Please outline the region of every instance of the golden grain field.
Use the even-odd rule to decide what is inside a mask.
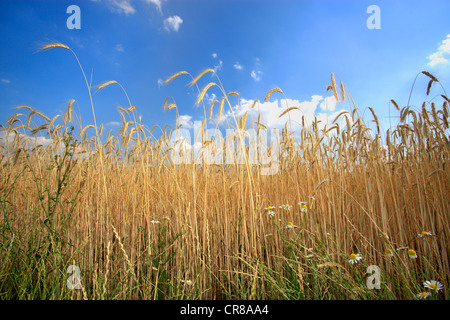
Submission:
[[[450,158],[448,98],[444,90],[430,102],[425,101],[420,109],[391,102],[399,116],[398,125],[382,133],[377,116],[371,108],[373,120],[366,124],[343,82],[337,84],[333,73],[327,91],[339,101],[345,100],[352,107],[325,125],[316,122],[305,124],[303,119],[291,119],[303,124],[301,132],[291,132],[289,122],[280,134],[280,155],[277,173],[262,175],[260,165],[244,161],[241,165],[176,163],[170,162],[170,138],[178,128],[160,127],[148,129],[141,123],[136,107],[130,104],[119,109],[123,127],[116,135],[104,131],[102,124],[96,122],[92,93],[104,90],[122,90],[126,96],[125,86],[112,80],[92,88],[85,77],[95,123],[82,127],[76,113],[77,101],[71,100],[64,114],[45,115],[29,106],[19,106],[16,112],[1,128],[3,134],[0,173],[0,299],[208,299],[279,299],[283,300],[314,299],[447,299],[449,294],[449,224]],[[213,112],[233,111],[230,100],[238,93],[226,91],[219,79],[199,87],[201,77],[215,71],[208,69],[195,77],[184,70],[167,79],[166,86],[177,80],[198,88],[198,104],[204,108],[205,118],[200,135],[204,147],[211,143],[206,135],[206,124]],[[60,54],[72,54],[84,74],[75,52],[65,44],[51,43],[42,50],[61,50]],[[204,95],[215,85],[224,95],[210,105],[204,106]],[[245,116],[230,123],[242,140],[242,133],[249,124]],[[432,85],[439,89],[440,81],[426,71],[419,74],[429,80],[427,95]],[[160,112],[177,112],[177,106],[168,97]],[[275,87],[263,98],[283,97],[283,90]],[[367,271],[370,266],[379,267],[379,280]],[[259,121],[251,125],[258,131],[267,127]],[[287,106],[282,115],[289,114],[294,108]],[[70,266],[78,266],[77,272],[67,272]],[[378,282],[379,288],[369,287]]]

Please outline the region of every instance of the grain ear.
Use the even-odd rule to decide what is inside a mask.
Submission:
[[[196,105],[199,105],[203,99],[208,90],[213,86],[217,86],[217,84],[213,82],[211,82],[205,86],[202,90],[198,96],[197,100],[196,101]]]
[[[192,86],[198,82],[205,74],[210,73],[214,73],[216,72],[212,69],[207,69],[202,72],[188,84],[191,86]]]
[[[166,84],[178,77],[182,75],[186,75],[185,74],[189,75],[189,73],[185,71],[181,71],[171,76],[163,82],[165,83],[163,84]]]
[[[297,107],[293,106],[295,107],[291,107],[282,112],[279,116],[279,118],[280,118],[289,112],[293,110],[301,110],[299,109],[301,108]]]
[[[117,84],[117,81],[113,80],[111,81],[107,81],[97,86],[97,92],[103,89],[108,86],[113,84]]]
[[[38,50],[41,51],[56,48],[61,48],[69,50],[71,49],[66,45],[61,43],[50,43],[52,44],[48,44],[43,46]]]
[[[334,72],[333,74],[332,72],[331,77],[331,88],[333,92],[333,94],[337,102],[340,102],[338,95],[337,88],[335,80]]]
[[[345,87],[342,81],[340,83],[340,87],[341,97],[342,101],[345,101],[346,97],[345,92]]]
[[[73,98],[69,103],[65,114],[64,117],[64,125],[71,122],[72,118],[72,108],[73,104],[75,101]]]
[[[283,91],[279,88],[274,88],[270,90],[266,95],[264,99],[265,103],[266,102],[270,99],[271,95],[275,92],[278,92],[283,94]]]

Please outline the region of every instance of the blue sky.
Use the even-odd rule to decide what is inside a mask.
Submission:
[[[284,125],[278,115],[287,107],[279,101],[283,96],[277,93],[264,105],[263,100],[267,92],[274,87],[280,87],[288,99],[289,106],[299,106],[310,122],[315,115],[325,120],[327,102],[329,119],[344,109],[352,109],[349,101],[335,104],[331,92],[326,92],[332,73],[346,85],[357,107],[368,122],[372,119],[367,107],[372,107],[380,119],[384,131],[389,128],[389,101],[394,98],[400,106],[406,105],[414,79],[423,69],[432,72],[448,89],[450,70],[450,1],[441,0],[418,1],[410,0],[383,1],[279,0],[51,0],[0,0],[0,123],[4,125],[9,117],[16,112],[15,106],[28,105],[51,117],[65,111],[70,100],[75,98],[81,111],[82,125],[92,124],[92,114],[86,87],[79,67],[69,51],[59,48],[37,53],[41,45],[56,41],[66,44],[75,51],[88,77],[92,76],[92,84],[97,85],[109,80],[115,80],[122,84],[146,127],[176,125],[176,113],[174,109],[164,112],[162,107],[166,98],[171,96],[177,104],[181,122],[190,129],[194,122],[203,120],[203,108],[193,106],[197,96],[197,89],[186,86],[190,79],[185,75],[164,86],[160,83],[176,72],[184,70],[195,76],[207,68],[214,68],[227,92],[236,91],[241,95],[231,99],[237,115],[247,110],[254,99],[261,101],[259,108],[265,122],[274,127]],[[128,101],[118,85],[112,85],[93,95],[97,122],[116,133],[122,120],[117,106],[128,108]],[[420,75],[414,88],[411,104],[420,107],[424,99],[428,78]],[[66,23],[70,15],[65,11],[72,3],[80,7],[81,29],[68,29]],[[371,4],[380,7],[380,29],[368,29],[366,23],[371,14],[366,11]],[[208,111],[210,101],[222,95],[213,87],[205,99]],[[428,100],[444,92],[435,85]],[[200,86],[217,79],[208,75],[199,82]],[[391,116],[398,115],[391,106]],[[291,114],[298,118],[301,112]]]

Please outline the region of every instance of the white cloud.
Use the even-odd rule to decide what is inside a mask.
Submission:
[[[8,84],[11,82],[9,79],[2,78],[1,80],[0,78],[0,82]]]
[[[118,122],[116,121],[113,121],[106,123],[106,125],[114,126],[118,126],[122,125]]]
[[[431,61],[427,64],[432,67],[438,64],[445,63],[446,63],[449,61],[441,56],[443,55],[438,52],[436,52],[432,54],[427,58]]]
[[[255,67],[251,72],[250,74],[253,79],[253,80],[257,82],[261,80],[263,72],[260,70],[261,64],[261,62],[259,58],[257,57],[255,60]]]
[[[253,79],[253,80],[257,82],[261,80],[262,72],[259,70],[252,70],[250,74]]]
[[[243,66],[237,61],[233,66],[234,68],[238,70],[242,70],[243,68]]]
[[[181,24],[183,23],[183,21],[179,16],[175,15],[176,16],[172,16],[165,19],[163,23],[164,23],[164,27],[166,31],[170,32],[172,30],[176,32],[178,32],[179,29]]]
[[[162,13],[162,2],[166,0],[144,0],[148,3],[154,4],[157,8],[160,13]]]
[[[239,106],[232,107],[236,119],[243,116],[247,111],[247,128],[252,127],[260,115],[261,121],[266,127],[279,129],[283,128],[288,121],[291,120],[292,130],[298,130],[302,124],[302,118],[304,116],[305,126],[309,126],[313,123],[315,118],[321,121],[318,128],[323,128],[327,121],[331,123],[342,110],[342,109],[335,111],[337,104],[332,96],[324,99],[321,95],[312,95],[310,100],[302,101],[294,99],[284,99],[265,102],[259,102],[252,108],[254,100],[241,99]],[[233,114],[231,110],[221,117],[220,122],[224,124],[225,122],[234,123]],[[297,107],[300,109],[295,109],[284,115],[280,118],[279,116],[287,109],[292,107]],[[328,116],[325,106],[328,102]]]
[[[216,64],[213,68],[216,73],[221,70],[223,65],[223,61],[220,59],[219,59],[218,64]],[[215,59],[217,59],[218,58],[218,54],[216,53],[212,53],[212,57]]]
[[[337,104],[336,98],[334,96],[329,96],[324,99],[323,102],[320,103],[320,108],[322,111],[326,111],[326,110],[330,111],[334,111]]]
[[[124,48],[123,48],[122,44],[118,44],[115,46],[115,50],[119,52],[125,52]]]
[[[131,5],[129,0],[111,0],[109,1],[112,6],[112,10],[116,12],[123,13],[127,15],[133,14],[136,12],[135,8]]]
[[[53,143],[53,139],[49,139],[45,137],[41,136],[29,136],[18,132],[16,137],[16,132],[12,131],[11,132],[1,131],[0,134],[0,144],[8,148],[10,146],[14,145],[17,147],[28,149],[38,145],[41,145],[45,147]],[[64,144],[60,143],[59,147],[62,147]]]
[[[207,93],[206,93],[204,97],[204,99],[207,105],[211,105],[211,104],[214,100],[218,100],[216,94],[212,93],[211,94]]]
[[[221,60],[219,60],[218,64],[213,67],[215,68],[213,68],[216,73],[221,70],[223,65],[223,61]]]
[[[158,86],[159,87],[160,87],[164,85],[164,80],[160,78],[157,80]]]
[[[63,155],[65,148],[64,143],[60,140],[56,140],[42,136],[31,136],[13,131],[8,132],[6,131],[0,131],[0,144],[7,149],[11,149],[16,150],[21,149],[26,152],[31,149],[35,147],[40,146],[44,148],[51,147],[52,152],[56,152]],[[88,156],[90,152],[82,149],[81,145],[77,145],[74,151],[76,158],[84,157]],[[0,161],[4,161],[8,159],[7,156]],[[11,156],[11,151],[9,151],[9,156]]]
[[[428,56],[429,61],[428,65],[432,67],[438,64],[439,64],[447,63],[449,61],[443,56],[450,54],[450,34],[448,34],[444,40],[442,42],[437,51]]]
[[[186,115],[180,115],[177,120],[177,128],[179,125],[183,125],[183,128],[189,129],[193,128],[194,124],[192,120],[192,116]]]
[[[255,100],[240,99],[240,103],[232,107],[232,110],[224,111],[219,122],[220,126],[220,134],[216,134],[219,140],[231,138],[227,135],[231,132],[224,133],[222,129],[231,129],[235,128],[234,116],[239,124],[239,119],[247,113],[247,118],[245,130],[251,134],[251,129],[256,129],[256,121],[260,120],[268,130],[267,132],[274,130],[279,134],[288,122],[288,130],[294,132],[294,139],[299,139],[304,117],[304,124],[306,128],[310,128],[314,121],[318,120],[318,130],[324,129],[325,125],[332,126],[332,122],[344,109],[335,110],[336,105],[332,99],[323,98],[321,95],[313,95],[307,100],[303,101],[292,99],[273,100],[265,102],[257,102],[252,109]],[[191,156],[198,157],[202,157],[202,147],[201,140],[197,134],[201,124],[201,120],[193,120],[192,116],[188,115],[181,115],[177,121],[177,125],[181,124],[185,125],[180,130],[176,130],[171,136],[171,142],[169,146],[173,148],[171,155],[173,161],[189,163]],[[208,146],[208,150],[204,150],[206,155],[210,157],[212,162],[222,159],[219,146],[213,143]],[[331,110],[326,111],[322,109],[325,103],[332,105]],[[286,109],[292,107],[299,107],[292,110],[281,117],[280,116]],[[344,125],[345,117],[341,117],[338,122],[340,126]],[[215,133],[208,131],[208,137],[215,136]],[[218,116],[218,111],[214,110],[213,119]],[[213,94],[207,98],[216,98]]]

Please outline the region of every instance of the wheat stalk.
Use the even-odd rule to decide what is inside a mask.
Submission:
[[[213,118],[212,117],[213,106],[217,103],[219,103],[219,102],[218,100],[214,100],[211,104],[210,106],[209,115],[209,119]]]
[[[128,268],[127,273],[130,272],[133,274],[135,282],[137,279],[136,274],[135,274],[133,265],[130,260],[127,254],[121,239],[115,227],[111,224],[111,226],[115,235],[115,236],[117,239],[122,252],[128,265]]]
[[[103,284],[102,301],[104,298],[105,293],[106,295],[106,289],[108,277],[109,272],[110,256],[110,246],[111,242],[109,241],[108,240],[107,249],[106,261],[106,265],[105,269],[106,269],[104,282]]]
[[[338,96],[336,84],[334,74],[333,72],[331,75],[331,88],[333,92],[333,94],[337,102],[339,102],[340,101]]]
[[[54,48],[62,48],[64,49],[71,50],[68,46],[61,43],[50,43],[52,44],[48,44],[43,46],[38,50],[41,51],[46,50]]]
[[[64,116],[64,125],[65,125],[69,122],[70,124],[72,117],[72,108],[73,104],[75,101],[73,98],[69,103],[67,109],[67,110]]]
[[[282,112],[279,116],[279,118],[280,118],[286,114],[287,113],[293,110],[299,110],[301,109],[295,106],[293,107],[291,107]]]
[[[107,81],[97,86],[97,92],[110,85],[114,84],[118,84],[118,82],[114,80],[110,80],[112,81]]]
[[[266,95],[264,99],[265,103],[266,102],[270,99],[271,95],[275,92],[279,92],[279,93],[283,94],[283,92],[280,88],[276,87],[276,88],[271,89]]]
[[[379,134],[380,130],[379,121],[377,116],[374,110],[372,109],[374,108],[369,107],[369,109],[371,112],[374,118],[374,120],[376,124],[377,128],[377,131]]]
[[[197,100],[196,101],[196,105],[199,105],[200,103],[203,99],[207,91],[213,86],[217,86],[217,84],[213,82],[212,82],[208,84],[207,84],[202,90],[198,96]]]
[[[219,107],[218,120],[220,121],[223,110],[226,97],[222,97],[220,103]]]
[[[345,88],[343,83],[341,79],[340,86],[340,88],[342,101],[345,101],[346,98],[345,93]]]
[[[202,72],[188,84],[191,86],[192,86],[197,83],[199,79],[203,77],[205,74],[210,73],[214,73],[216,72],[212,69],[207,69]]]
[[[400,111],[400,108],[396,102],[397,101],[395,101],[392,99],[390,100],[393,105],[394,103],[395,108],[399,111]]]
[[[165,85],[166,84],[178,77],[182,75],[187,74],[189,75],[189,73],[185,71],[181,71],[173,75],[164,81]]]
[[[439,82],[437,78],[427,71],[423,71],[421,72],[432,80],[432,81]]]

